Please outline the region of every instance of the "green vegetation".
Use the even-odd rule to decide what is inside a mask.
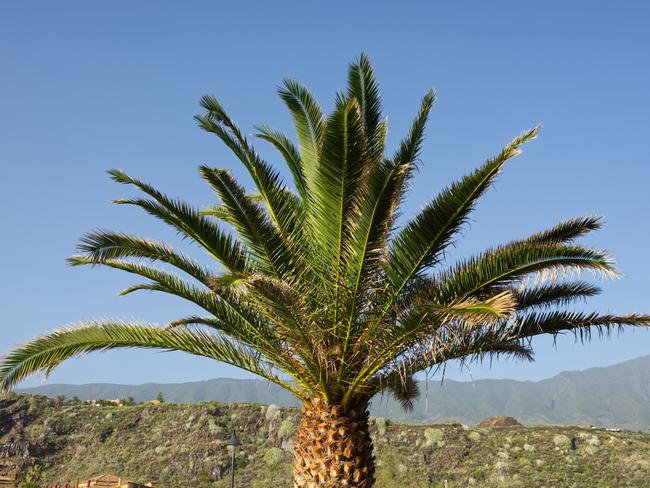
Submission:
[[[157,481],[160,487],[228,488],[229,454],[224,445],[234,427],[243,442],[237,453],[237,486],[291,488],[291,454],[280,433],[288,423],[295,425],[300,411],[294,408],[273,409],[267,418],[267,406],[206,403],[187,405],[166,404],[155,406],[148,404],[120,407],[65,404],[59,407],[55,401],[40,397],[21,397],[0,402],[0,473],[19,470],[23,481],[38,479],[42,483],[70,480],[110,472],[141,481]],[[465,487],[559,487],[582,486],[642,487],[650,477],[650,433],[610,432],[570,427],[467,428],[459,424],[409,425],[375,419],[371,428],[377,456],[377,486],[382,488],[415,487]],[[570,443],[555,444],[558,436],[566,437]],[[210,432],[210,423],[220,427],[216,433]],[[193,417],[189,431],[184,425]],[[445,441],[444,446],[438,447],[437,440]],[[570,446],[574,437],[576,449]]]

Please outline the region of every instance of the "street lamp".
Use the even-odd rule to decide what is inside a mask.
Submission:
[[[231,488],[235,488],[235,453],[236,447],[242,445],[236,434],[234,430],[232,430],[231,436],[229,440],[225,445],[232,447],[231,460]]]

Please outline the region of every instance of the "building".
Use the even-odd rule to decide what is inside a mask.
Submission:
[[[0,475],[0,488],[16,488],[18,487],[18,483],[16,477],[17,476],[12,476]]]
[[[101,475],[87,480],[77,482],[76,488],[150,488],[155,487],[155,484],[150,482],[145,484],[140,484],[114,475],[106,474]]]

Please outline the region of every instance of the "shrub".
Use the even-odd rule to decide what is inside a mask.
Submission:
[[[30,486],[34,486],[38,488],[38,483],[41,479],[42,473],[42,469],[40,465],[36,464],[37,465],[30,466],[27,470],[24,477],[24,483],[20,486],[29,488]]]
[[[296,429],[293,422],[287,419],[282,422],[278,431],[278,436],[283,439],[290,439],[293,435]]]
[[[567,449],[571,447],[571,439],[567,436],[562,434],[558,434],[553,437],[553,442],[555,446],[561,449]]]
[[[281,415],[281,412],[280,407],[276,406],[278,405],[270,404],[267,408],[265,415],[266,420],[272,420],[276,418]]]
[[[274,468],[278,466],[283,463],[284,459],[284,453],[282,449],[275,447],[268,449],[264,455],[264,461],[267,466],[271,468]]]
[[[219,426],[214,418],[209,418],[208,421],[208,430],[211,435],[215,436],[221,433],[223,431],[222,430],[221,426]]]
[[[443,434],[442,430],[435,428],[427,428],[424,432],[424,438],[425,436],[427,446],[430,446],[443,440]]]
[[[375,423],[379,435],[382,436],[386,435],[387,429],[387,422],[385,418],[381,417],[377,417],[376,419],[375,417]]]

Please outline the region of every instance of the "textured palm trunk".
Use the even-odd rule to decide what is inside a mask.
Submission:
[[[340,405],[331,405],[317,399],[305,407],[296,432],[294,451],[294,488],[373,487],[375,470],[372,441],[369,434],[368,413],[367,403],[365,402],[345,412]]]

